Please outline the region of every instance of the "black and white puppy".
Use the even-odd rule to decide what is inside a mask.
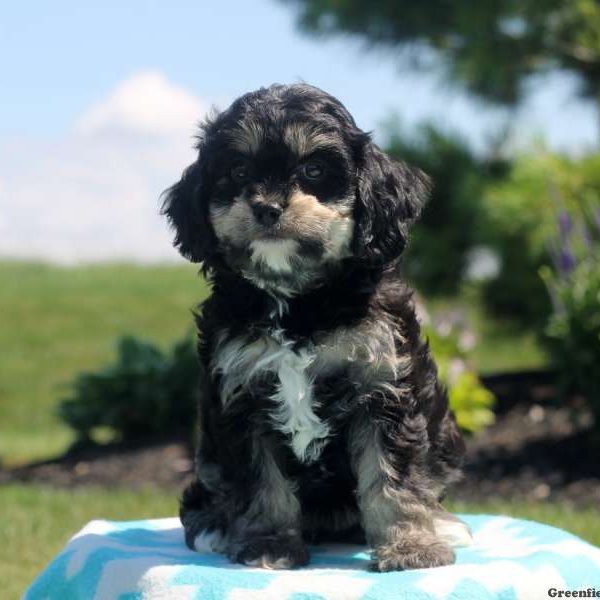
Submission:
[[[410,225],[418,216],[428,193],[428,180],[422,172],[387,157],[356,124],[341,102],[313,86],[280,84],[245,95],[202,125],[196,161],[184,173],[182,179],[167,191],[163,210],[176,231],[175,245],[187,259],[202,263],[213,292],[197,313],[202,371],[195,480],[184,493],[180,513],[189,548],[201,548],[209,535],[214,550],[225,552],[232,561],[271,568],[287,568],[308,563],[306,542],[365,538],[372,549],[374,568],[383,571],[444,565],[454,562],[453,544],[469,542],[467,526],[443,510],[439,503],[448,484],[458,479],[464,446],[426,343],[422,342],[410,291],[400,278],[398,266]]]

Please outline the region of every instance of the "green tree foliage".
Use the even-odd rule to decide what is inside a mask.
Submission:
[[[471,352],[465,346],[463,337],[470,335],[469,330],[457,323],[453,323],[451,319],[445,318],[442,323],[433,323],[424,327],[423,333],[427,339],[438,366],[440,378],[447,387],[450,406],[454,412],[458,425],[464,433],[476,433],[494,422],[495,418],[493,410],[496,400],[495,396],[482,384],[477,374],[470,363],[469,359]]]
[[[489,160],[476,156],[459,136],[446,133],[430,124],[422,125],[413,135],[406,135],[395,121],[390,121],[386,128],[389,132],[385,150],[391,155],[420,167],[429,175],[434,183],[431,197],[419,221],[413,228],[410,247],[405,258],[405,271],[410,280],[423,292],[429,294],[452,294],[457,292],[463,278],[469,252],[475,245],[486,242],[481,238],[482,202],[485,186],[492,181],[497,181],[508,171],[508,164],[502,160]]]
[[[595,0],[517,0],[479,1],[467,0],[414,2],[406,0],[286,0],[299,6],[301,27],[311,32],[321,34],[349,33],[364,39],[372,46],[411,51],[414,58],[433,57],[433,64],[442,66],[451,80],[462,83],[470,92],[488,101],[506,105],[514,104],[522,98],[524,80],[529,76],[555,69],[565,69],[576,74],[583,84],[581,90],[585,94],[600,99],[600,4]]]

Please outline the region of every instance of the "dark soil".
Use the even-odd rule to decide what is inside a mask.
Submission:
[[[553,372],[541,370],[499,374],[481,378],[483,382],[497,397],[496,422],[484,431],[467,439],[467,453],[464,478],[451,493],[453,498],[474,501],[497,499],[535,501],[553,500],[564,501],[580,506],[600,506],[600,440],[594,430],[593,417],[583,398],[574,395],[566,402],[557,402],[557,382]]]
[[[511,499],[568,501],[579,506],[584,505],[600,506],[600,464],[598,460],[598,450],[594,450],[591,413],[584,406],[564,408],[549,407],[542,404],[528,406],[517,406],[498,416],[496,423],[483,432],[467,441],[467,459],[465,467],[465,478],[452,493],[453,498],[476,501],[496,498]]]
[[[554,386],[550,376],[542,373],[490,377],[484,381],[499,397],[496,422],[484,431],[467,439],[467,458],[464,479],[451,494],[452,498],[473,501],[496,499],[516,499],[530,501],[555,500],[566,501],[578,505],[600,506],[600,445],[593,439],[591,414],[581,398],[573,397],[566,407],[553,404]],[[119,486],[134,488],[153,486],[169,489],[178,494],[191,477],[192,465],[192,447],[183,435],[168,438],[76,448],[56,459],[12,469],[0,469],[0,483],[17,481],[43,483],[64,487],[94,484],[108,487]]]
[[[153,486],[172,489],[178,493],[191,476],[193,464],[191,444],[182,435],[166,438],[155,438],[138,441],[84,446],[73,448],[63,456],[51,460],[34,463],[12,469],[0,469],[0,484],[14,481],[44,483],[60,487],[70,487],[93,484],[108,487],[118,486],[132,489]]]

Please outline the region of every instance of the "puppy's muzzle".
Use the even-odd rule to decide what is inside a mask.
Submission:
[[[251,204],[252,211],[258,223],[266,227],[274,226],[279,220],[283,210],[279,205],[262,201],[256,201]]]

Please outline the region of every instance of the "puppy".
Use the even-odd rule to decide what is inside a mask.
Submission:
[[[202,370],[195,480],[184,492],[179,511],[188,547],[202,550],[208,538],[214,550],[223,552],[234,562],[269,568],[288,568],[308,563],[307,541],[366,539],[372,550],[373,568],[382,571],[450,565],[455,559],[451,544],[469,542],[467,527],[438,504],[448,485],[459,477],[464,446],[427,345],[421,339],[411,294],[399,275],[399,258],[406,245],[409,227],[418,216],[429,192],[426,175],[385,155],[356,124],[341,102],[312,85],[275,85],[245,95],[201,126],[197,159],[165,194],[163,210],[175,231],[175,245],[188,260],[199,262],[212,285],[212,294],[196,314]]]

